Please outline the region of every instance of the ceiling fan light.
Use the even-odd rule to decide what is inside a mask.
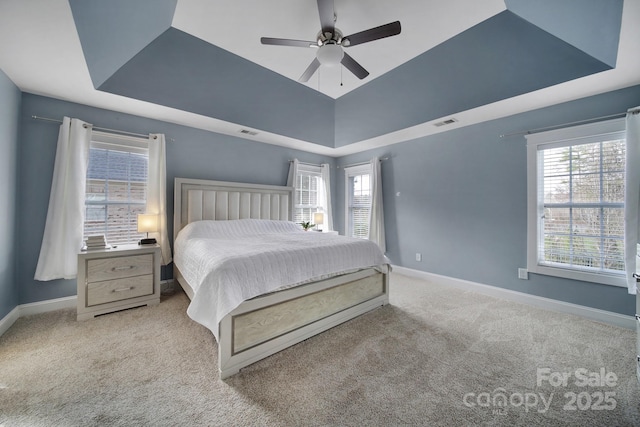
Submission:
[[[343,49],[339,45],[333,44],[325,44],[318,49],[317,56],[318,61],[323,65],[332,66],[336,65],[340,63],[344,55]]]

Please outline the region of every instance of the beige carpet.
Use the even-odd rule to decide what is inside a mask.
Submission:
[[[341,425],[427,425],[431,426],[470,425],[592,425],[611,426],[640,425],[640,394],[634,371],[635,332],[400,276],[392,275],[391,304],[342,325],[244,369],[226,382],[219,381],[216,366],[216,344],[211,334],[186,316],[187,297],[180,292],[164,298],[160,305],[107,315],[90,321],[75,322],[75,310],[65,310],[19,319],[0,339],[0,426],[177,426],[252,425],[260,426]],[[581,372],[593,381],[592,386],[582,384]],[[537,384],[538,371],[549,379]],[[568,373],[566,387],[561,381],[563,373]],[[604,368],[605,378],[597,378]]]

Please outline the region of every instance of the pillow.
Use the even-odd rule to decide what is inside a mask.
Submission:
[[[183,239],[192,237],[209,238],[229,238],[260,234],[304,232],[298,224],[288,221],[257,219],[240,219],[238,220],[224,220],[220,221],[210,220],[205,220],[193,222],[184,227],[180,232],[178,237]]]

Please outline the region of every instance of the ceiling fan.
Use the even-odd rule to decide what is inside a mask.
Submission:
[[[340,63],[357,77],[362,80],[369,75],[368,71],[342,49],[345,48],[400,34],[402,25],[397,21],[349,35],[345,37],[334,25],[336,17],[332,0],[317,0],[321,29],[315,41],[262,37],[260,42],[265,45],[291,46],[298,47],[310,47],[318,49],[316,57],[298,80],[306,83],[321,65],[336,65]]]

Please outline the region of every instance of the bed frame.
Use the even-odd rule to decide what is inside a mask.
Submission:
[[[244,367],[377,307],[388,304],[389,274],[370,268],[363,270],[263,295],[246,301],[222,319],[219,325],[218,357],[220,378],[224,379],[235,374]],[[286,187],[176,178],[174,198],[174,240],[180,230],[190,222],[201,220],[227,220],[251,218],[289,221],[292,217],[293,201],[293,187]],[[189,297],[193,299],[193,291],[178,269],[174,266],[174,276]]]

